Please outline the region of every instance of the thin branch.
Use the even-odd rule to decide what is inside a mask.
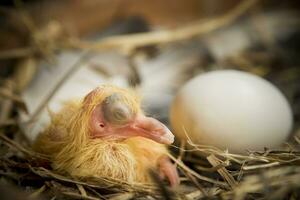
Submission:
[[[79,48],[84,48],[96,50],[104,50],[113,49],[118,50],[122,52],[128,53],[137,48],[145,46],[168,43],[173,42],[190,39],[197,36],[197,37],[215,30],[230,24],[241,16],[258,2],[258,0],[244,0],[229,12],[221,16],[203,22],[203,20],[194,23],[187,26],[171,30],[165,30],[155,31],[148,33],[141,33],[128,35],[118,36],[114,36],[103,39],[96,43],[94,42],[80,41],[73,38],[70,42],[71,46]]]
[[[29,195],[30,199],[35,199],[40,196],[43,192],[46,192],[44,191],[48,188],[46,187],[48,186],[44,185]]]
[[[61,191],[61,193],[69,197],[76,199],[92,200],[99,200],[99,198],[95,197],[87,196],[81,195],[83,194],[78,194],[73,192],[69,192]]]
[[[177,163],[178,166],[200,180],[215,184],[216,185],[227,188],[227,184],[223,182],[214,180],[210,178],[203,176],[199,174],[185,165],[182,161],[178,160],[170,154],[167,155],[171,158],[169,159],[173,160],[176,164]]]
[[[27,125],[34,122],[36,118],[37,118],[47,105],[56,93],[63,85],[68,79],[72,77],[72,76],[83,64],[90,56],[89,55],[89,51],[84,51],[86,52],[83,52],[76,63],[74,64],[73,65],[56,84],[54,88],[52,89],[43,102],[42,102],[31,116],[31,118],[26,122],[24,123],[27,124]]]
[[[221,168],[217,170],[217,171],[229,185],[232,189],[233,188],[237,185],[237,183],[230,173],[229,173],[225,167],[221,167]],[[208,156],[207,159],[213,167],[216,167],[220,165],[222,163],[212,154]]]
[[[271,167],[280,165],[280,163],[278,162],[271,162],[273,163],[263,164],[257,165],[243,166],[242,169],[245,170],[253,170],[265,168],[269,168]]]
[[[0,60],[3,59],[9,59],[25,57],[33,54],[37,51],[33,50],[35,49],[31,47],[25,47],[23,48],[18,48],[2,51],[0,53]]]
[[[13,148],[18,150],[28,156],[33,157],[31,158],[36,158],[46,160],[47,160],[49,159],[45,156],[41,154],[31,151],[30,150],[26,148],[14,141],[4,135],[5,134],[0,132],[0,139],[4,141],[7,145]]]

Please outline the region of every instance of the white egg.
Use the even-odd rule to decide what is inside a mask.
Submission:
[[[269,82],[255,75],[249,73],[233,70],[221,70],[210,72],[197,76],[184,85],[175,98],[171,108],[170,118],[172,127],[177,137],[182,138],[186,138],[186,132],[195,144],[206,144],[215,146],[222,149],[227,149],[231,152],[244,152],[247,150],[263,150],[264,147],[273,148],[278,146],[284,142],[289,137],[293,124],[292,112],[289,103],[281,92],[273,85]]]

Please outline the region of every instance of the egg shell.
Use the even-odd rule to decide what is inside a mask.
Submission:
[[[293,118],[291,109],[287,100],[284,96],[274,85],[260,77],[249,73],[233,70],[218,70],[199,75],[191,80],[182,87],[176,96],[171,107],[170,118],[172,127],[176,136],[182,139],[186,139],[186,133],[195,144],[206,144],[215,146],[222,149],[227,149],[231,152],[241,153],[247,150],[263,150],[264,147],[271,148],[277,147],[288,139],[293,125]]]

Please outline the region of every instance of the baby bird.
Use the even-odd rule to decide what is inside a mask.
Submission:
[[[82,101],[74,102],[68,102],[64,108],[56,114],[51,114],[52,121],[49,127],[37,137],[33,147],[36,151],[49,155],[54,169],[61,172],[66,172],[75,177],[88,177],[93,176],[108,177],[133,183],[152,183],[148,173],[150,168],[157,169],[161,177],[167,178],[171,186],[179,185],[179,178],[176,168],[171,162],[167,156],[168,151],[165,145],[173,143],[174,139],[173,135],[167,127],[155,119],[150,117],[146,117],[140,107],[140,98],[132,91],[109,85],[105,85],[97,88],[90,92]]]

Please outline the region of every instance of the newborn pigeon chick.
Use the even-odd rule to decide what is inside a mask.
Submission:
[[[61,172],[66,172],[75,177],[88,177],[92,176],[109,177],[133,183],[137,182],[142,183],[148,183],[152,181],[149,175],[149,169],[157,169],[161,176],[167,178],[172,187],[180,183],[176,168],[171,162],[167,156],[168,151],[165,145],[173,143],[174,139],[173,135],[167,127],[155,119],[144,115],[140,107],[140,98],[132,91],[108,85],[104,85],[95,89],[86,96],[82,101],[76,102],[68,102],[64,108],[59,112],[51,115],[52,122],[48,128],[38,136],[33,146],[36,151],[49,155],[54,169]]]

